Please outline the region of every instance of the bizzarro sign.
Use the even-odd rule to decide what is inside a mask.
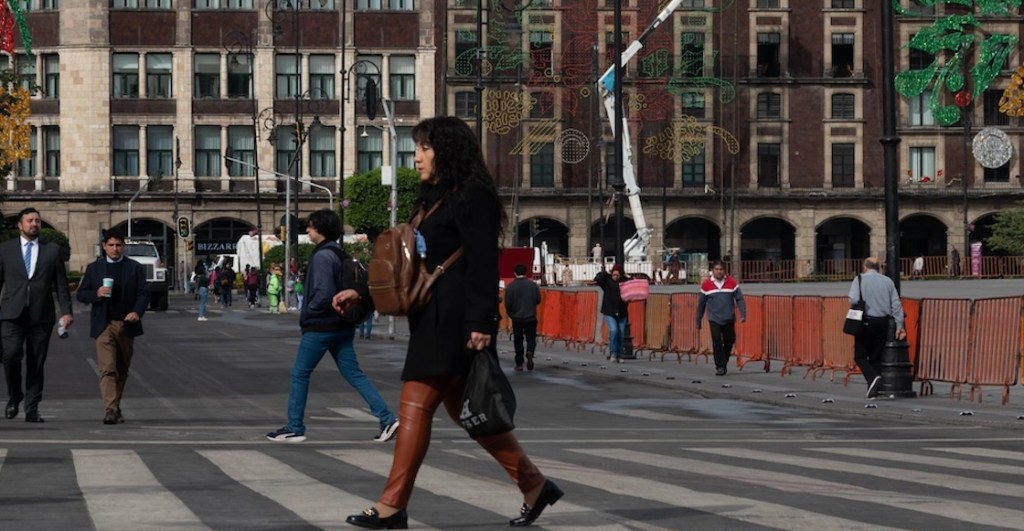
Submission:
[[[235,254],[237,251],[237,242],[221,242],[197,241],[196,246],[196,252],[200,254],[210,254],[214,253],[227,254]]]

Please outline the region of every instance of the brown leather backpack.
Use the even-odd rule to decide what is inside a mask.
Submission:
[[[378,312],[383,315],[404,316],[418,311],[425,307],[432,295],[431,288],[436,281],[463,253],[463,249],[459,248],[446,260],[431,272],[427,271],[425,260],[417,251],[416,238],[416,229],[422,221],[431,215],[442,204],[440,199],[429,211],[419,210],[410,222],[399,224],[382,232],[374,242],[372,258],[369,262],[368,273],[369,293]]]

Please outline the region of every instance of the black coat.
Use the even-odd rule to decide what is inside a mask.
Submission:
[[[426,241],[428,271],[432,271],[461,246],[465,252],[435,283],[431,300],[421,312],[409,315],[410,339],[402,380],[421,380],[433,376],[466,374],[472,354],[464,348],[472,331],[496,336],[499,317],[498,228],[502,206],[494,192],[479,184],[469,183],[465,185],[464,201],[452,193],[445,197],[443,204],[418,226]],[[426,191],[427,210],[436,199],[430,191]]]
[[[616,317],[623,317],[627,316],[627,304],[622,300],[620,290],[619,283],[629,278],[620,275],[620,279],[617,283],[608,272],[602,271],[596,275],[594,282],[603,289],[603,296],[601,306],[601,313],[605,315]]]
[[[144,266],[128,257],[124,257],[121,283],[114,288],[121,290],[120,297],[127,313],[133,311],[139,315],[141,321],[124,323],[124,331],[127,336],[134,337],[144,334],[141,319],[149,303],[150,296]],[[107,324],[107,306],[109,299],[97,297],[96,293],[106,275],[106,257],[102,256],[87,267],[76,293],[76,298],[81,302],[91,305],[90,337],[98,337]]]

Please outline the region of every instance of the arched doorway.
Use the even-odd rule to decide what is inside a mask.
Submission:
[[[871,255],[870,246],[870,227],[863,222],[854,218],[837,217],[828,220],[821,224],[816,231],[815,261],[813,265],[813,272],[828,275],[854,276],[859,269],[858,261]],[[809,267],[807,273],[811,272]]]
[[[590,232],[590,236],[587,247],[588,251],[593,248],[595,244],[600,243],[603,249],[603,257],[615,257],[617,248],[616,232],[616,225],[615,216],[608,216],[600,218],[591,225]],[[623,240],[626,240],[636,234],[636,228],[632,219],[628,217],[623,217]]]
[[[741,227],[740,242],[742,268],[740,275],[744,281],[775,281],[795,279],[798,275],[795,259],[795,228],[788,222],[780,218],[766,217],[752,220]]]
[[[541,217],[533,217],[521,222],[517,229],[518,242],[521,247],[541,247],[545,244],[549,255],[569,256],[568,227],[559,221],[551,218]]]
[[[993,232],[992,228],[996,221],[994,214],[989,214],[978,218],[973,224],[973,228],[970,233],[970,238],[971,242],[983,242],[982,252],[983,256],[992,256],[1001,257],[1010,256],[1010,253],[1002,249],[997,249],[989,245],[987,240],[992,236]]]
[[[719,227],[714,223],[703,218],[696,217],[680,218],[671,223],[665,228],[664,243],[666,250],[677,250],[681,253],[706,253],[711,260],[722,258],[721,251],[721,232]]]
[[[947,227],[943,222],[932,216],[923,214],[916,214],[905,217],[899,224],[900,236],[900,257],[933,256],[945,256],[947,248]]]

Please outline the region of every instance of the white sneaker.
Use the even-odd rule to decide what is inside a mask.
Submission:
[[[283,427],[277,430],[266,434],[267,439],[275,442],[298,443],[306,440],[305,434],[297,434],[291,431],[287,427]]]
[[[873,380],[869,386],[866,394],[867,398],[874,398],[878,396],[881,382],[881,376],[876,376]]]
[[[388,425],[382,427],[380,433],[372,439],[377,442],[386,442],[392,439],[396,434],[397,430],[399,426],[399,421],[396,419],[395,421]]]
[[[204,316],[199,316],[197,319],[197,321],[207,321],[208,319]]]

